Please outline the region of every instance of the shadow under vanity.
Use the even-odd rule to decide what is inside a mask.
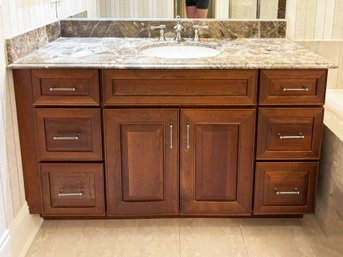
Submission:
[[[259,22],[210,21],[213,29],[201,35],[203,44],[216,47],[221,53],[211,58],[185,59],[167,59],[143,56],[139,51],[151,45],[156,46],[158,33],[147,38],[141,33],[139,38],[127,38],[122,33],[111,39],[116,27],[132,27],[133,22],[89,22],[84,27],[85,21],[68,20],[60,22],[61,37],[24,56],[17,56],[14,48],[9,53],[14,76],[26,195],[31,212],[47,217],[139,217],[300,215],[314,211],[323,123],[323,109],[327,72],[332,65],[316,55],[285,39],[282,22]],[[159,25],[157,21],[147,24],[141,26]],[[225,38],[218,38],[219,34],[231,34]],[[171,28],[174,21],[164,21]],[[15,38],[7,44],[13,47]]]

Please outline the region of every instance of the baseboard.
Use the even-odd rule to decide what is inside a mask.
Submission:
[[[43,219],[38,215],[30,215],[29,210],[27,203],[26,202],[9,227],[10,241],[10,249],[11,257],[24,257],[26,254],[38,231],[43,221]]]
[[[7,229],[1,237],[0,240],[0,257],[10,257],[10,235],[8,230]]]

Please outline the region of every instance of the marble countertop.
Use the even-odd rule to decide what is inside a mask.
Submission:
[[[272,39],[250,38],[228,39],[204,39],[198,44],[217,49],[222,52],[218,55],[210,58],[174,59],[151,57],[144,56],[141,52],[142,49],[165,44],[176,44],[170,37],[167,42],[160,42],[155,39],[147,38],[84,38],[78,37],[64,38],[62,37],[48,44],[8,65],[10,69],[29,68],[85,68],[138,69],[142,68],[147,69],[255,69],[302,69],[337,68],[332,63],[293,42],[286,39]],[[192,45],[197,44],[188,39],[180,44]]]

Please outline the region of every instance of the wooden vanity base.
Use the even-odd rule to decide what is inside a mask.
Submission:
[[[149,70],[42,69],[38,70],[14,70],[14,79],[26,198],[31,214],[39,214],[48,219],[111,218],[221,217],[300,217],[304,214],[314,212],[323,122],[323,109],[327,70]]]

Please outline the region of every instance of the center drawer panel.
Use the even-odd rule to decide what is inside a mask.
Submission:
[[[256,164],[255,179],[254,210],[254,214],[292,214],[314,212],[315,195],[317,180],[318,162],[259,162]]]
[[[323,108],[259,108],[258,119],[257,151],[256,156],[257,160],[300,159],[319,159],[322,130]]]
[[[100,106],[99,87],[99,76],[98,70],[59,70],[53,69],[51,70],[32,70],[31,73],[32,77],[33,101],[34,106]]]
[[[223,105],[227,106],[234,105],[255,105],[256,101],[257,71],[253,70],[233,70],[229,71],[213,70],[209,71],[205,70],[152,70],[148,71],[140,70],[103,70],[104,92],[104,104],[108,106],[125,105],[168,105],[172,104],[193,105]]]
[[[101,118],[99,109],[64,109],[36,109],[35,112],[38,144],[39,148],[39,156],[41,161],[48,161],[52,160],[56,161],[77,160],[91,161],[98,160],[102,160],[101,126]]]
[[[327,70],[261,70],[260,77],[259,104],[262,105],[322,105],[324,101],[327,74]]]
[[[40,165],[41,170],[43,205],[43,212],[44,216],[55,216],[57,215],[68,216],[72,215],[77,216],[105,216],[104,182],[103,165],[95,163],[90,164],[74,163],[44,163]]]

